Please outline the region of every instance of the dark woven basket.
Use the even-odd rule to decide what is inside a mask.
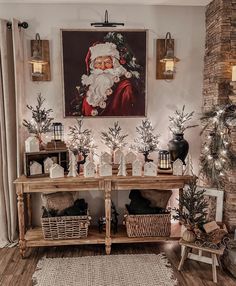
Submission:
[[[155,214],[135,215],[125,214],[124,219],[124,223],[126,226],[127,236],[130,237],[155,237],[159,236],[162,237],[166,237],[170,236],[171,230],[171,215],[170,213],[168,214]]]
[[[88,227],[90,224],[91,217],[87,215],[82,215],[84,216],[71,216],[51,217],[41,218],[43,234],[44,235],[44,239],[48,240],[65,239],[71,239],[82,238],[87,237],[88,233]]]

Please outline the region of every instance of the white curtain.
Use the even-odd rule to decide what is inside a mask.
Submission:
[[[21,173],[19,136],[18,125],[18,107],[21,108],[20,103],[20,99],[23,95],[22,93],[24,82],[23,73],[21,77],[17,74],[20,70],[15,68],[22,65],[21,63],[23,52],[19,53],[19,50],[22,49],[22,42],[21,31],[18,27],[18,20],[12,20],[12,29],[7,29],[7,20],[0,20],[0,246],[2,246],[13,242],[17,237],[17,207],[15,187],[13,183],[17,176],[17,174]]]

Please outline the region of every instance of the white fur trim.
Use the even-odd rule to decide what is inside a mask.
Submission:
[[[110,56],[114,57],[118,59],[120,58],[119,53],[117,49],[115,44],[109,42],[105,42],[107,43],[98,44],[94,46],[90,47],[91,57],[91,61],[92,61],[98,57],[105,56]]]

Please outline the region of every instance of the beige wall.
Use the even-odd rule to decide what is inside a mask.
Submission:
[[[69,126],[74,124],[75,120],[63,118],[62,93],[61,52],[60,39],[60,28],[74,28],[79,29],[90,28],[90,22],[103,20],[105,8],[109,11],[110,20],[125,22],[125,28],[144,28],[149,30],[148,49],[148,78],[147,115],[152,121],[154,126],[161,135],[160,140],[160,148],[167,148],[167,142],[172,138],[168,130],[168,117],[177,107],[186,104],[187,111],[195,111],[197,115],[201,109],[202,95],[204,42],[205,38],[205,7],[150,6],[114,5],[41,5],[35,5],[0,4],[0,18],[11,20],[12,17],[29,22],[29,27],[25,32],[26,61],[30,54],[29,49],[29,40],[34,38],[36,32],[40,33],[41,38],[50,40],[51,64],[52,78],[51,82],[36,83],[31,81],[28,63],[25,64],[25,79],[26,91],[24,103],[35,105],[38,91],[47,99],[47,106],[54,110],[53,115],[56,121],[61,121],[65,126],[66,134]],[[175,80],[168,82],[155,79],[155,39],[164,37],[168,30],[176,41],[176,56],[181,59],[177,66],[177,72]],[[93,118],[84,120],[86,127],[94,129],[94,136],[99,147],[104,149],[100,141],[100,131],[114,123],[115,118]],[[199,129],[195,128],[186,132],[185,137],[189,142],[194,164],[194,171],[198,173],[198,160],[200,149]],[[118,120],[124,130],[130,134],[129,139],[131,143],[135,135],[135,126],[140,123],[141,118],[123,118]],[[97,193],[88,195],[94,197],[89,207],[99,213],[102,213],[102,204],[101,195]],[[123,206],[128,194],[122,191],[119,195],[119,206]],[[23,113],[26,119],[30,119],[30,113],[25,109]],[[35,200],[35,209],[39,209],[39,201]],[[27,132],[21,136],[23,141],[27,136]],[[152,158],[157,159],[156,153]]]

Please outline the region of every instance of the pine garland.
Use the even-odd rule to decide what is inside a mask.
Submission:
[[[112,151],[116,150],[117,148],[121,148],[127,145],[127,144],[125,140],[128,135],[129,134],[121,134],[122,130],[117,120],[117,122],[114,122],[114,127],[110,127],[108,128],[108,132],[102,131],[101,134],[101,138],[103,143]]]
[[[138,138],[135,138],[134,140],[135,144],[130,146],[132,147],[131,148],[138,151],[138,152],[143,154],[153,152],[158,150],[158,146],[159,140],[158,141],[159,135],[154,133],[154,129],[150,120],[148,119],[144,119],[146,120],[142,120],[142,124],[140,126],[136,127],[136,131],[138,134]]]
[[[69,127],[70,133],[69,131],[70,143],[69,149],[75,154],[81,153],[85,155],[89,153],[89,152],[97,147],[93,142],[92,131],[91,129],[83,129],[83,120],[79,119],[76,119],[77,123],[78,124],[71,127]]]
[[[184,190],[182,196],[180,196],[179,200],[179,204],[182,208],[173,208],[176,214],[172,216],[175,220],[179,220],[180,221],[185,225],[187,229],[192,230],[197,227],[200,226],[205,223],[207,212],[208,204],[204,197],[205,190],[204,189],[200,190],[197,189],[196,177],[195,176],[189,184],[188,189]]]
[[[35,108],[27,104],[27,108],[32,111],[32,119],[33,120],[29,121],[25,119],[23,121],[23,126],[25,126],[31,134],[35,134],[37,138],[41,141],[41,135],[44,133],[50,132],[51,130],[51,122],[54,118],[50,117],[50,113],[52,112],[52,109],[46,109],[42,107],[45,100],[46,99],[41,96],[40,92],[37,98],[37,104]]]
[[[193,115],[194,115],[194,111],[193,111],[189,113],[185,113],[185,106],[184,104],[181,110],[176,110],[174,114],[174,116],[169,116],[170,125],[169,127],[170,131],[174,134],[183,134],[186,129],[192,128],[197,126],[199,125],[187,125],[186,127],[186,122],[187,122],[192,119]]]
[[[206,132],[208,133],[207,138],[204,144],[201,152],[200,159],[201,168],[200,173],[205,177],[211,180],[212,184],[217,187],[222,187],[223,182],[228,170],[230,170],[236,163],[236,157],[231,149],[230,130],[231,126],[236,126],[236,106],[232,104],[228,104],[223,106],[216,106],[210,111],[204,113],[201,119],[204,125],[201,133]]]

